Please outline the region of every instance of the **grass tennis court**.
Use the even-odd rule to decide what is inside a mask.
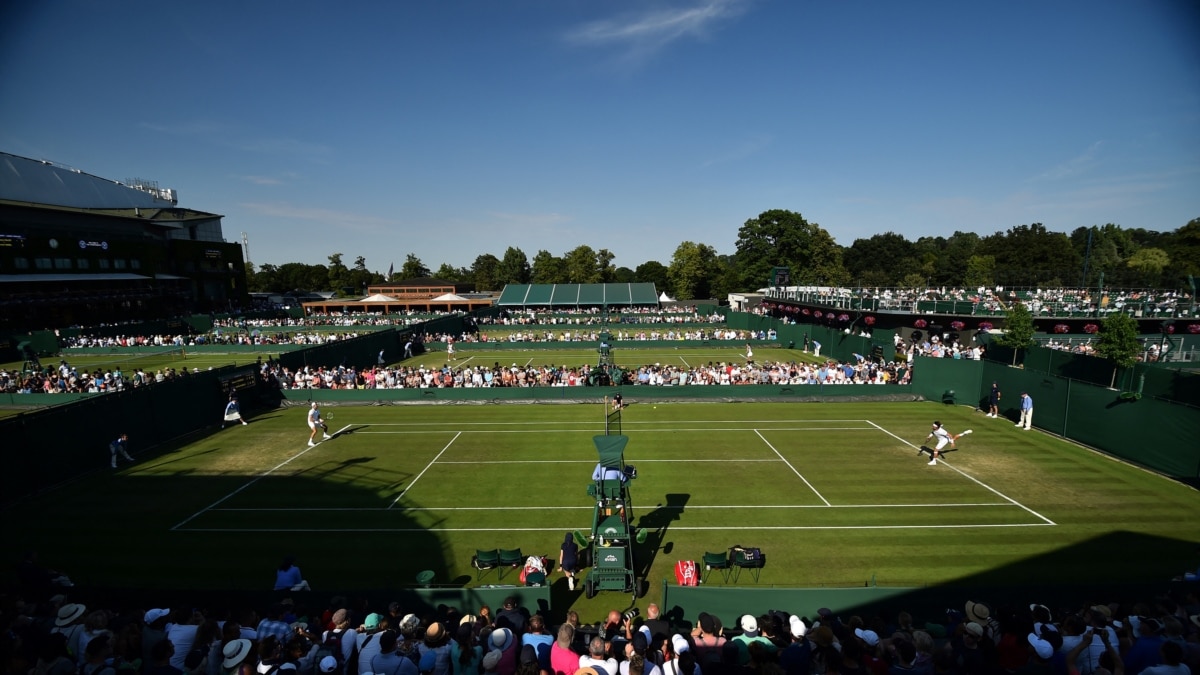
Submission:
[[[759,585],[805,586],[924,585],[982,578],[1019,584],[1029,562],[1048,555],[1057,561],[1039,570],[1039,582],[1163,581],[1194,565],[1200,537],[1200,494],[1185,486],[1038,432],[1026,432],[968,408],[931,403],[636,403],[637,388],[625,388],[626,459],[640,471],[631,488],[633,522],[654,532],[644,546],[635,548],[635,567],[656,589],[677,562],[738,544],[761,547],[768,557]],[[281,556],[294,553],[314,588],[342,590],[407,586],[422,569],[435,571],[435,584],[470,585],[516,582],[516,571],[478,578],[469,561],[477,548],[514,548],[555,557],[565,532],[590,529],[593,504],[586,492],[597,456],[591,438],[604,432],[604,405],[595,404],[346,406],[325,408],[337,437],[308,449],[304,408],[279,409],[251,418],[251,425],[218,430],[116,471],[103,470],[4,512],[5,530],[84,583],[145,588],[223,588],[266,589]],[[932,467],[916,451],[936,417],[954,432],[975,429],[945,461]],[[1129,555],[1089,556],[1054,555],[1114,533],[1135,533],[1152,549]],[[573,607],[606,602],[604,594],[592,602],[575,593]],[[123,556],[82,555],[117,548]],[[97,447],[98,463],[107,463],[107,450]],[[550,579],[566,589],[560,573]]]

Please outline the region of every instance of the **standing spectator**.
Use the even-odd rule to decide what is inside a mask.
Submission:
[[[568,622],[561,625],[558,630],[555,642],[551,645],[551,669],[556,675],[560,673],[571,675],[580,667],[579,656],[572,649],[575,633],[575,626]]]
[[[612,675],[616,675],[617,671],[617,663],[615,659],[607,656],[605,641],[603,637],[597,635],[590,641],[587,655],[579,657],[578,662],[578,668],[587,668],[592,667],[602,669],[606,673]]]
[[[697,663],[703,668],[707,666],[710,667],[721,662],[723,651],[727,640],[721,633],[714,616],[701,611],[698,618],[697,626],[691,635],[695,646],[695,655]],[[794,675],[808,675],[807,672]]]
[[[537,656],[540,669],[551,670],[551,646],[554,641],[554,636],[550,635],[546,627],[544,619],[541,614],[534,614],[529,620],[529,632],[523,635],[521,639],[523,646],[532,646]]]
[[[998,405],[1001,397],[1001,393],[997,382],[995,381],[991,384],[991,389],[989,395],[989,411],[986,417],[998,418]]]
[[[385,675],[418,675],[417,665],[410,659],[400,655],[397,651],[398,637],[394,631],[389,630],[380,633],[378,637],[380,652],[374,656],[371,662],[370,672]]]
[[[113,441],[109,445],[111,460],[111,467],[115,469],[119,458],[123,459],[129,463],[133,463],[134,461],[127,451],[128,445],[128,434],[122,433]]]
[[[468,615],[460,622],[456,639],[452,643],[452,651],[451,655],[455,672],[464,675],[477,675],[482,659],[482,649],[477,643],[474,617]]]
[[[1025,392],[1021,392],[1020,411],[1020,417],[1018,423],[1014,426],[1022,427],[1026,430],[1030,430],[1032,422],[1033,408],[1033,402],[1031,397]]]

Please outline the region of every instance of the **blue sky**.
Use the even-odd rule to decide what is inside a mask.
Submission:
[[[227,239],[248,233],[254,263],[324,263],[334,251],[380,272],[414,254],[428,266],[470,266],[478,255],[519,247],[531,259],[541,248],[559,256],[582,244],[615,253],[615,265],[634,268],[650,259],[667,264],[681,241],[700,242],[733,254],[740,225],[767,209],[793,209],[826,229],[842,244],[890,230],[915,238],[963,230],[986,234],[1037,221],[1056,232],[1109,223],[1169,232],[1200,216],[1200,16],[1196,2],[1104,0],[917,1],[695,0],[473,0],[442,2],[224,1],[147,3],[60,0],[5,4],[0,11],[0,149],[114,179],[145,178],[179,191],[181,206],[223,214]]]

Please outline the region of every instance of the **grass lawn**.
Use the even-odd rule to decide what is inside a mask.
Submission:
[[[997,582],[1022,583],[1022,562],[1054,559],[1038,571],[1040,583],[1165,580],[1194,565],[1200,538],[1200,492],[1080,447],[971,410],[934,403],[634,403],[622,416],[627,461],[640,471],[631,485],[632,519],[652,534],[635,552],[635,569],[654,588],[673,575],[674,563],[738,544],[761,547],[768,557],[759,585],[802,586],[925,585],[986,576]],[[3,526],[15,551],[33,546],[48,564],[65,568],[81,583],[116,587],[175,588],[266,589],[281,556],[294,553],[314,588],[351,590],[412,585],[418,571],[434,570],[437,585],[516,583],[515,570],[501,581],[495,570],[478,580],[469,560],[477,548],[514,548],[555,557],[565,532],[590,529],[593,503],[586,493],[596,458],[592,437],[604,431],[604,408],[598,404],[345,406],[325,408],[337,437],[308,449],[303,408],[279,409],[250,418],[251,424],[210,432],[119,470],[101,470],[3,512]],[[930,467],[916,452],[936,417],[954,432],[975,429],[945,461]],[[1075,558],[1057,554],[1119,532],[1140,535],[1152,550]],[[91,555],[79,566],[80,551],[123,551],[119,556]],[[605,599],[585,600],[581,593],[573,606],[581,610]]]

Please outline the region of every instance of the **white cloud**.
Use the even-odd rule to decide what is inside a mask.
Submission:
[[[649,11],[587,23],[568,32],[566,38],[569,43],[581,45],[617,45],[625,47],[624,57],[629,60],[638,61],[653,54],[678,40],[685,38],[705,38],[716,24],[740,15],[748,4],[747,0],[701,0],[698,4],[670,9]]]
[[[1095,141],[1083,153],[1060,164],[1036,176],[1033,180],[1042,181],[1059,180],[1074,177],[1086,172],[1095,166],[1103,141]]]
[[[381,218],[370,214],[361,214],[322,208],[303,207],[281,202],[248,202],[239,205],[251,212],[262,216],[316,222],[334,228],[339,228],[368,233],[386,233],[403,224],[399,221]]]

